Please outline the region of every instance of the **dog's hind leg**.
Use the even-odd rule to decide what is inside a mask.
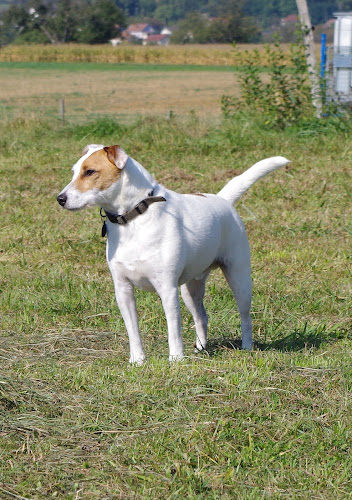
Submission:
[[[234,295],[239,311],[241,319],[242,341],[242,348],[244,349],[251,350],[253,346],[252,337],[252,323],[250,314],[252,291],[252,285],[249,265],[246,265],[240,268],[231,265],[222,266],[222,270],[229,285]]]
[[[186,283],[181,286],[181,294],[184,302],[193,317],[196,331],[196,350],[201,351],[206,348],[207,340],[207,331],[208,319],[206,311],[203,304],[203,301],[207,276],[199,280],[194,279]]]

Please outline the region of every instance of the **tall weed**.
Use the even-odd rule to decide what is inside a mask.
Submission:
[[[243,70],[238,76],[241,85],[242,93],[241,99],[230,96],[222,96],[222,108],[224,115],[228,117],[244,109],[250,110],[262,115],[266,125],[272,125],[282,129],[289,125],[299,122],[303,117],[314,117],[314,110],[311,99],[311,89],[310,85],[304,45],[300,40],[294,44],[290,45],[289,59],[277,38],[272,46],[266,45],[266,57],[269,62],[269,81],[266,80],[262,72],[260,63],[262,55],[258,50],[245,52]]]

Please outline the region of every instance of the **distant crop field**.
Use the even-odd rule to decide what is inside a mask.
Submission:
[[[208,67],[203,70],[199,67],[189,72],[184,66],[176,68],[144,65],[132,66],[91,63],[0,63],[0,116],[15,116],[23,113],[45,116],[55,120],[58,119],[59,101],[63,98],[65,102],[65,118],[70,121],[81,121],[108,114],[123,121],[137,115],[163,116],[171,112],[175,115],[183,116],[191,114],[216,117],[221,116],[221,95],[239,93],[239,86],[234,72],[227,70],[215,71]]]
[[[0,62],[90,62],[116,64],[121,63],[168,64],[206,65],[227,66],[237,66],[243,64],[243,55],[245,51],[258,50],[261,54],[261,64],[265,66],[270,64],[267,58],[264,44],[248,44],[236,45],[236,51],[231,44],[219,45],[215,44],[203,45],[170,45],[165,47],[153,46],[145,46],[123,45],[115,47],[106,44],[102,45],[65,44],[56,46],[52,45],[38,45],[8,46],[1,49],[0,54]],[[283,44],[284,49],[289,53],[289,45]]]

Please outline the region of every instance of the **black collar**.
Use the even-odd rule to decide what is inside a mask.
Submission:
[[[117,214],[113,214],[104,210],[105,216],[102,213],[102,207],[100,210],[100,214],[102,218],[107,217],[111,223],[115,223],[121,225],[125,225],[129,222],[145,212],[146,212],[150,205],[156,202],[163,202],[167,200],[162,196],[154,196],[152,191],[149,196],[140,202],[131,210],[122,215]],[[105,219],[103,223],[102,234],[103,238],[106,234],[106,226]]]

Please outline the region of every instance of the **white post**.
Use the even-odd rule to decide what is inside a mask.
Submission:
[[[311,85],[312,103],[316,110],[316,117],[320,119],[322,111],[322,105],[320,95],[320,85],[319,76],[317,70],[317,64],[312,27],[310,17],[306,0],[296,0],[296,2],[300,18],[302,27],[304,43],[306,48],[306,53],[308,69]]]

